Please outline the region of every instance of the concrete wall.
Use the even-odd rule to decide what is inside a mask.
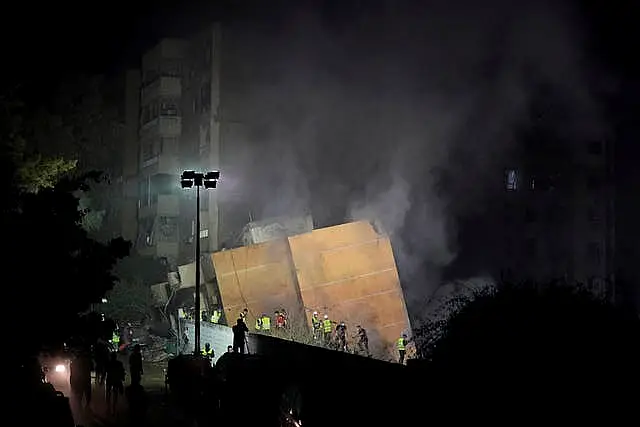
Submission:
[[[252,328],[255,322],[255,318],[263,313],[273,316],[274,311],[284,308],[291,313],[302,309],[289,258],[287,241],[282,239],[265,243],[214,253],[212,257],[217,277],[221,299],[227,321],[234,322],[240,312],[246,307],[249,311],[248,327]]]
[[[208,342],[214,350],[214,361],[217,362],[218,358],[227,350],[227,346],[232,345],[233,339],[233,333],[230,327],[223,325],[207,323],[201,323],[200,333],[201,341],[201,348]],[[181,332],[185,331],[189,341],[186,351],[192,353],[194,350],[195,337],[194,332],[195,329],[193,321],[181,319]]]

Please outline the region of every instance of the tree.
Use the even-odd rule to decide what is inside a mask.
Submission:
[[[416,380],[429,384],[430,398],[433,405],[451,405],[456,392],[463,390],[468,402],[476,407],[507,408],[558,416],[564,411],[574,417],[596,408],[617,412],[625,409],[620,399],[611,407],[610,397],[620,398],[640,380],[639,352],[640,336],[640,323],[633,313],[623,311],[573,286],[563,285],[518,285],[502,284],[496,291],[481,293],[448,320],[444,333],[434,346],[425,376]],[[578,407],[570,406],[577,401]]]
[[[154,309],[153,300],[149,286],[138,280],[129,281],[127,280],[119,280],[113,288],[106,293],[107,303],[101,306],[106,316],[120,322],[135,322],[147,320],[151,315]]]
[[[103,244],[91,239],[81,225],[87,210],[80,209],[77,192],[89,189],[87,183],[99,175],[94,173],[73,177],[60,175],[63,170],[68,171],[63,162],[40,160],[28,163],[23,149],[28,133],[20,116],[19,103],[7,102],[0,129],[0,185],[4,198],[0,219],[3,229],[3,238],[0,243],[6,266],[3,277],[6,287],[5,309],[9,319],[23,322],[20,333],[15,335],[15,347],[33,351],[42,343],[59,341],[65,338],[66,332],[81,312],[86,311],[92,303],[97,303],[114,284],[115,278],[112,270],[117,261],[129,253],[130,243],[118,238]],[[56,174],[46,170],[45,165],[56,166]]]

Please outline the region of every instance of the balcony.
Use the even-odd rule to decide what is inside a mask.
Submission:
[[[177,175],[181,173],[178,156],[164,153],[152,157],[145,161],[141,162],[140,168],[145,170],[144,175],[164,174]],[[176,182],[178,182],[178,178],[176,176]]]
[[[166,98],[172,98],[177,99],[181,97],[181,81],[180,77],[162,76],[155,79],[142,89],[141,98],[141,104],[146,105],[155,99]]]
[[[160,116],[142,125],[140,133],[146,136],[163,136],[167,137],[176,136],[180,136],[182,131],[182,121],[181,117],[171,116]]]
[[[157,195],[157,200],[151,204],[146,206],[141,206],[139,212],[139,217],[160,216],[176,217],[180,214],[179,204],[179,196],[171,194],[172,195]]]

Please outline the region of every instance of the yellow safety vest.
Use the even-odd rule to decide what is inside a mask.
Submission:
[[[256,330],[260,330],[261,328],[261,320],[262,319],[258,318],[255,323],[255,328]]]
[[[113,343],[117,345],[118,343],[119,345],[120,338],[118,333],[113,333],[112,340]]]
[[[214,310],[212,315],[211,318],[211,322],[216,324],[218,323],[221,316],[219,311],[218,310]]]
[[[312,319],[312,324],[314,329],[319,329],[321,323],[319,318],[315,316],[313,316]]]
[[[403,338],[399,338],[397,342],[397,349],[400,351],[404,351],[405,349],[405,339]]]
[[[207,349],[202,349],[201,353],[203,354],[201,355],[208,356],[213,356],[213,349],[209,349],[209,351],[205,350]]]
[[[332,325],[330,320],[329,319],[325,319],[323,322],[324,329],[324,333],[330,333],[332,330]]]
[[[262,319],[262,330],[269,331],[270,329],[270,319],[268,316],[264,316]]]

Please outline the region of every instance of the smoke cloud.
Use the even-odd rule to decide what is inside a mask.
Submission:
[[[230,102],[243,106],[231,133],[248,143],[226,148],[235,192],[253,205],[254,214],[262,218],[311,210],[319,226],[331,225],[350,219],[377,220],[391,236],[403,280],[421,271],[426,261],[432,269],[430,282],[405,291],[416,296],[428,294],[437,283],[437,271],[456,257],[455,217],[483,206],[487,193],[501,189],[505,159],[516,146],[518,130],[529,125],[532,100],[541,84],[550,89],[570,107],[562,131],[576,136],[587,122],[597,125],[599,120],[587,88],[580,37],[574,13],[553,2],[462,1],[424,2],[419,7],[403,1],[345,2],[315,2],[313,7],[299,6],[273,18],[232,25],[226,39],[232,51],[225,59],[233,67],[235,79],[242,82],[229,94]],[[224,185],[220,186],[220,197],[225,198]]]

